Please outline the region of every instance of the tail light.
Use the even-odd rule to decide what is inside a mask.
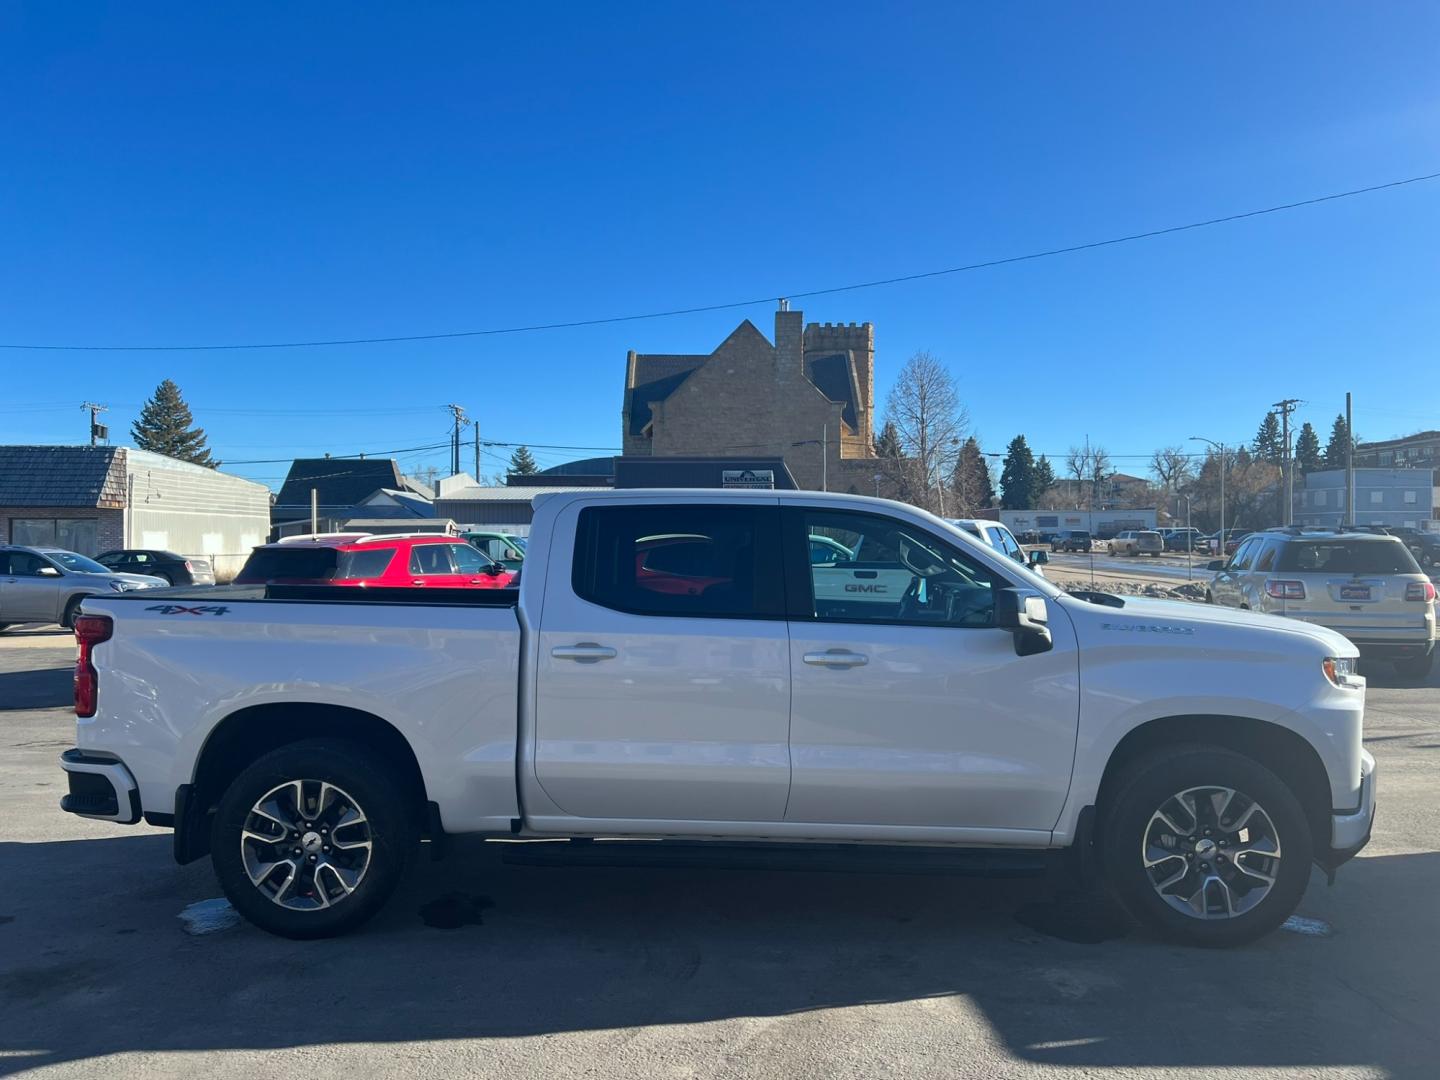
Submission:
[[[1286,600],[1306,600],[1306,594],[1304,583],[1298,580],[1274,579],[1267,581],[1266,592],[1271,598]]]
[[[190,560],[184,560],[183,564],[186,571],[189,572],[193,572],[194,568]]]
[[[113,633],[113,621],[108,615],[82,615],[75,617],[74,628],[77,644],[77,655],[74,679],[74,700],[76,716],[82,718],[93,717],[97,711],[98,693],[98,674],[92,662],[92,651],[94,646],[110,639]]]
[[[1436,588],[1430,581],[1423,582],[1412,582],[1407,585],[1405,597],[1406,601],[1430,602],[1436,599]]]

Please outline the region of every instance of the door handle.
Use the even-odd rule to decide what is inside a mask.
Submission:
[[[425,579],[420,579],[412,579],[412,585],[417,587],[426,585]]]
[[[835,668],[848,668],[862,666],[868,663],[868,656],[838,649],[825,652],[814,652],[804,654],[803,661],[807,664],[824,667]]]
[[[569,646],[558,646],[551,649],[552,658],[573,660],[584,663],[592,663],[617,657],[617,652],[615,648],[587,642]]]

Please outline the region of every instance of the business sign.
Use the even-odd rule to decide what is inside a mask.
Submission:
[[[737,469],[735,470],[722,470],[722,488],[761,489],[774,489],[774,471],[770,469]]]

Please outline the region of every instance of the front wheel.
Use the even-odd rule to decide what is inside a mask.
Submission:
[[[1170,941],[1220,948],[1252,942],[1274,930],[1294,912],[1308,883],[1312,853],[1311,831],[1298,798],[1278,776],[1254,760],[1224,748],[1194,745],[1154,751],[1129,765],[1103,810],[1099,839],[1107,883],[1133,917]]]
[[[234,780],[220,800],[212,831],[212,864],[230,903],[253,924],[280,936],[301,939],[335,936],[360,926],[384,904],[400,880],[420,837],[417,799],[384,762],[363,747],[344,740],[312,739],[285,746],[261,757]]]
[[[77,616],[84,597],[75,597],[68,602],[62,614],[60,625],[65,629],[69,630],[74,628],[74,621]]]

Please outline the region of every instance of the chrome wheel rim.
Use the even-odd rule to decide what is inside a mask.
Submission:
[[[247,814],[240,841],[243,864],[251,883],[272,902],[289,910],[311,911],[329,908],[349,897],[364,879],[372,857],[372,835],[368,820],[359,804],[344,790],[325,781],[304,779],[277,785],[258,799]]]
[[[1278,877],[1282,852],[1279,834],[1270,815],[1259,803],[1233,788],[1209,785],[1189,788],[1170,797],[1152,814],[1142,837],[1142,862],[1151,886],[1168,905],[1188,917],[1207,920],[1237,918],[1258,907],[1269,894]]]

